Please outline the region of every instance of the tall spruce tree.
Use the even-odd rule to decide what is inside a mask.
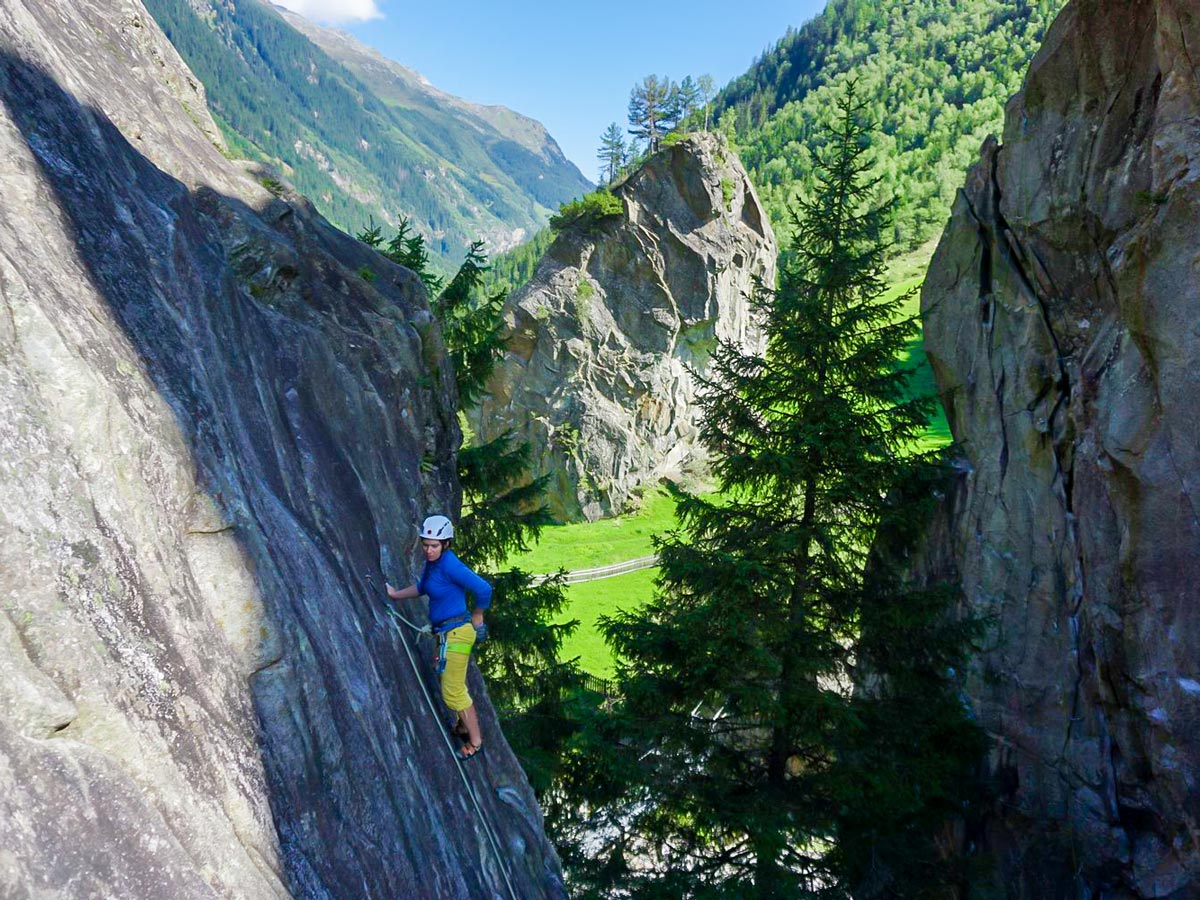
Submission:
[[[664,118],[669,112],[668,108],[671,84],[669,79],[659,79],[657,75],[652,74],[643,78],[642,82],[634,87],[631,92],[628,111],[629,131],[635,138],[641,141],[648,152],[656,152],[664,132]]]
[[[549,787],[561,744],[572,731],[564,704],[581,678],[576,665],[558,662],[558,650],[575,625],[554,623],[567,600],[561,578],[537,583],[528,572],[504,568],[510,554],[525,550],[550,518],[543,501],[547,479],[530,479],[530,447],[507,432],[484,444],[466,444],[458,453],[458,472],[464,499],[456,537],[461,552],[493,580],[494,590],[490,645],[485,645],[477,657],[494,703],[499,708],[507,739],[525,766],[532,784],[539,790]],[[460,406],[464,411],[479,402],[495,364],[504,349],[502,312],[505,293],[486,294],[481,290],[488,268],[482,242],[474,242],[456,273],[432,305],[455,370]]]
[[[679,105],[678,118],[681,122],[690,118],[700,105],[701,91],[700,86],[692,75],[686,75],[678,87],[678,101]]]
[[[702,394],[702,436],[719,483],[719,501],[678,491],[678,529],[658,542],[661,570],[658,593],[646,607],[603,621],[605,633],[620,659],[624,703],[614,724],[636,761],[624,760],[631,786],[623,793],[626,897],[749,898],[846,897],[852,885],[879,896],[929,897],[953,874],[932,849],[934,825],[957,814],[978,742],[948,679],[964,652],[964,630],[946,620],[949,589],[920,589],[906,582],[889,554],[869,555],[882,530],[900,548],[923,512],[913,485],[931,486],[933,460],[913,451],[931,411],[931,399],[910,395],[910,370],[896,364],[916,328],[884,294],[886,209],[875,204],[861,106],[850,93],[842,99],[808,199],[798,203],[792,245],[783,256],[777,290],[760,285],[753,299],[767,338],[765,355],[749,355],[729,343],[718,346]]]
[[[715,87],[714,80],[711,75],[706,73],[699,76],[697,83],[697,88],[699,96],[699,101],[704,105],[704,119],[703,130],[707,132],[709,129],[710,111],[711,102],[715,94]]]
[[[432,303],[433,312],[439,323],[455,374],[460,408],[469,409],[478,402],[497,359],[504,350],[502,308],[506,295],[503,291],[480,297],[480,288],[488,268],[482,241],[475,241],[469,246],[467,254],[454,276]]]

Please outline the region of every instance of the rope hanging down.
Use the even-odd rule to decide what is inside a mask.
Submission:
[[[519,900],[508,874],[504,856],[501,851],[499,842],[479,803],[476,793],[469,781],[463,767],[463,762],[445,730],[439,727],[443,740],[455,762],[461,779],[474,807],[478,820],[482,825],[495,854],[511,900]],[[415,676],[435,721],[440,723],[440,716],[407,640],[396,619],[419,633],[426,634],[431,633],[429,626],[417,626],[389,605],[387,609],[388,615],[392,619],[390,623],[397,633],[406,652]]]

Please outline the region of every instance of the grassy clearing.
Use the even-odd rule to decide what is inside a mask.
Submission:
[[[612,615],[620,610],[634,608],[648,601],[653,593],[658,569],[647,569],[622,576],[574,585],[568,588],[569,608],[561,619],[578,619],[580,623],[574,635],[564,643],[562,654],[564,659],[579,658],[580,667],[591,674],[605,678],[611,678],[615,669],[612,651],[605,642],[597,626],[597,621],[601,615]]]
[[[610,564],[647,555],[653,552],[650,537],[674,528],[674,502],[664,488],[656,488],[647,492],[637,513],[594,522],[545,527],[537,545],[527,553],[510,558],[511,564],[527,571],[541,573],[588,568]]]
[[[511,559],[512,564],[530,572],[548,572],[595,567],[644,556],[652,552],[651,537],[674,527],[674,502],[665,489],[658,488],[647,492],[637,513],[611,519],[545,528],[536,547],[527,553]],[[563,659],[579,658],[581,669],[606,679],[614,674],[614,658],[597,627],[597,618],[641,605],[652,597],[657,569],[648,569],[622,576],[574,585],[567,588],[568,606],[558,621],[579,620],[580,624],[573,636],[564,643],[562,654]]]

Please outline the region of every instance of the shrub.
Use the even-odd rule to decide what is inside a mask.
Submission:
[[[569,227],[588,233],[594,232],[604,220],[624,215],[625,210],[623,200],[606,190],[599,190],[563,205],[557,214],[550,218],[550,227],[559,232]]]

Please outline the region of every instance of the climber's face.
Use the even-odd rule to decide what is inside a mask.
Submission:
[[[422,539],[422,549],[427,562],[434,562],[440,559],[445,547],[445,542],[440,540]]]

